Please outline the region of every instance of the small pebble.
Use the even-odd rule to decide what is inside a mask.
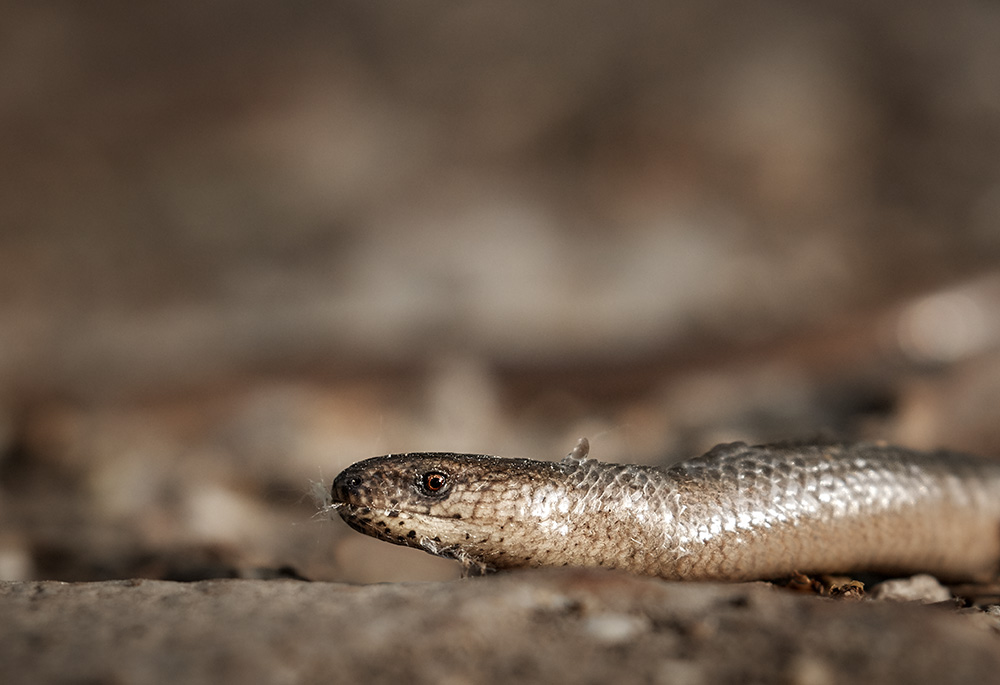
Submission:
[[[932,603],[947,601],[952,597],[951,592],[933,576],[926,574],[919,574],[908,578],[888,580],[874,586],[869,593],[873,599],[884,601]]]

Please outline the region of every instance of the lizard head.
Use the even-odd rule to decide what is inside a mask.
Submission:
[[[520,553],[519,536],[524,534],[526,526],[537,525],[540,512],[544,513],[547,501],[554,501],[561,484],[561,466],[554,463],[476,455],[448,453],[415,453],[371,458],[350,466],[335,478],[331,489],[332,505],[347,524],[358,531],[392,543],[419,548],[436,555],[459,559],[468,565],[495,567],[513,565],[504,560]]]

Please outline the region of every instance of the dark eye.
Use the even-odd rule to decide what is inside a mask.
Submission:
[[[424,474],[421,478],[421,488],[428,494],[434,494],[439,493],[444,489],[448,482],[448,478],[446,474],[436,471],[432,471]]]

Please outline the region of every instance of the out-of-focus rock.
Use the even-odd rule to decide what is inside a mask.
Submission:
[[[909,578],[893,579],[884,581],[874,586],[869,593],[873,599],[897,602],[909,602],[932,603],[947,601],[952,598],[952,593],[933,576],[925,574],[919,574]]]

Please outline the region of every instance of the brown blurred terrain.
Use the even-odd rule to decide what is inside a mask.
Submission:
[[[155,683],[400,683],[695,683],[885,683],[889,685],[996,682],[996,617],[958,615],[955,611],[887,603],[826,602],[757,584],[722,585],[671,583],[593,569],[549,569],[517,572],[466,582],[361,585],[289,581],[219,580],[184,583],[137,580],[68,585],[49,582],[0,584],[0,597],[6,616],[15,615],[19,622],[0,621],[0,658],[8,685],[35,685],[40,682]],[[58,609],[62,620],[52,621],[48,613]],[[937,650],[919,649],[921,644],[937,645]]]
[[[4,2],[0,40],[0,580],[196,579],[289,576],[331,581],[432,580],[456,577],[455,565],[364,538],[317,515],[309,487],[363,457],[399,451],[450,450],[558,459],[584,434],[601,460],[651,462],[682,458],[727,440],[760,441],[828,435],[1000,454],[1000,51],[1000,6],[984,2],[701,2],[407,3],[218,0],[207,2]]]
[[[161,575],[177,564],[200,576],[222,567],[292,567],[326,579],[375,577],[341,527],[311,520],[308,480],[329,479],[351,460],[391,451],[441,449],[559,458],[584,433],[604,459],[647,461],[688,456],[726,439],[760,440],[833,434],[1000,453],[994,410],[1000,390],[1000,82],[995,78],[1000,14],[991,4],[673,4],[505,4],[276,3],[34,3],[7,7],[0,78],[0,275],[0,395],[3,399],[2,570],[5,577],[82,579]],[[425,560],[408,552],[398,562],[423,577]]]

